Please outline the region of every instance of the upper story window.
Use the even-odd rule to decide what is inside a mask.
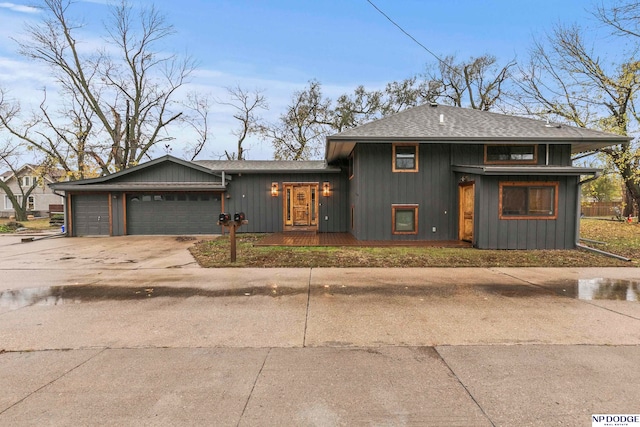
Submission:
[[[393,144],[393,172],[418,172],[418,144]]]
[[[537,145],[485,145],[484,156],[485,164],[537,164]]]
[[[500,182],[499,203],[500,219],[557,219],[558,193],[559,182]]]

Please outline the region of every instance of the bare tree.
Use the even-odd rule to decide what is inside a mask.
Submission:
[[[266,125],[262,127],[263,138],[271,141],[274,149],[274,159],[279,160],[306,160],[318,156],[324,143],[324,138],[330,130],[332,125],[332,118],[331,101],[322,95],[321,84],[315,80],[311,80],[306,89],[294,93],[291,103],[285,112],[276,123]]]
[[[239,86],[227,87],[227,92],[231,99],[230,102],[221,102],[221,104],[231,106],[235,111],[233,115],[234,119],[238,120],[239,126],[231,132],[237,139],[237,151],[231,153],[225,150],[225,155],[228,160],[246,160],[245,152],[246,148],[244,144],[247,137],[264,132],[264,128],[262,124],[262,119],[258,113],[258,110],[268,110],[268,104],[263,90],[257,89],[251,91],[244,89]]]
[[[520,73],[523,77],[519,83],[521,95],[519,99],[526,112],[535,115],[544,115],[553,114],[557,117],[580,127],[594,127],[622,135],[630,135],[640,120],[635,106],[640,88],[640,62],[632,58],[619,61],[614,65],[604,64],[603,56],[586,47],[584,39],[584,31],[576,26],[556,26],[548,38],[548,43],[536,42],[533,47],[530,61],[527,66],[520,69]],[[640,208],[640,150],[636,141],[602,149],[611,163],[617,168],[634,203]],[[628,206],[625,214],[631,213],[631,206]]]
[[[106,26],[105,49],[90,55],[84,54],[78,35],[81,26],[72,19],[73,0],[43,0],[42,6],[47,15],[41,23],[26,26],[26,39],[17,40],[20,53],[26,57],[49,66],[59,86],[64,102],[62,111],[52,112],[45,96],[39,110],[31,120],[17,120],[21,112],[19,105],[4,99],[4,108],[0,109],[0,121],[9,132],[26,143],[44,152],[69,172],[76,172],[82,178],[90,168],[97,167],[101,174],[107,174],[139,163],[155,145],[172,139],[167,131],[168,127],[182,115],[173,109],[176,92],[184,84],[195,67],[191,58],[181,59],[173,55],[162,55],[160,44],[175,31],[154,7],[137,11],[124,1],[112,7],[110,19]]]
[[[468,107],[474,109],[487,111],[495,107],[504,95],[504,85],[511,77],[511,73],[516,64],[515,59],[502,66],[498,65],[496,57],[489,54],[485,54],[476,58],[472,57],[469,61],[457,62],[454,56],[448,56],[438,63],[437,71],[428,72],[428,77],[432,85],[432,91],[437,98],[447,104],[462,107]]]
[[[184,114],[180,117],[180,121],[183,123],[195,133],[196,137],[194,141],[185,142],[185,153],[187,158],[192,162],[200,154],[205,147],[210,138],[209,123],[210,101],[208,96],[194,92],[190,92],[187,96],[186,100],[183,104],[190,113]]]

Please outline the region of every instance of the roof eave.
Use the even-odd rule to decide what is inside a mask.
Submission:
[[[48,185],[54,190],[70,192],[88,192],[103,191],[134,192],[149,191],[162,192],[185,191],[225,191],[226,187],[219,183],[204,183],[193,185],[178,184],[160,185],[152,183],[152,184],[131,185],[125,184],[94,184],[90,185],[80,184],[73,184],[73,182],[61,182]]]
[[[502,166],[480,165],[453,165],[451,169],[455,172],[473,174],[477,175],[496,176],[518,175],[543,176],[568,176],[595,175],[603,170],[596,168],[583,168],[567,166]]]

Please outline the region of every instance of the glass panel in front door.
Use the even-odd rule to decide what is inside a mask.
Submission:
[[[309,216],[310,208],[310,186],[298,186],[294,187],[293,200],[293,225],[298,226],[306,226],[310,225],[310,214]]]

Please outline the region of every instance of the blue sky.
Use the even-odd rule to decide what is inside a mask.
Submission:
[[[427,63],[434,63],[436,59],[398,29],[365,0],[224,0],[158,0],[153,2],[177,31],[165,49],[182,53],[187,52],[200,62],[191,87],[225,101],[225,87],[239,85],[248,89],[263,89],[271,107],[263,116],[268,120],[275,120],[295,90],[301,90],[311,78],[320,81],[327,96],[336,97],[360,84],[373,88],[423,72]],[[594,3],[589,0],[452,0],[442,1],[420,0],[372,0],[376,5],[414,37],[436,54],[442,56],[454,54],[461,60],[487,53],[496,55],[501,63],[513,59],[525,61],[532,38],[543,34],[556,22],[596,25],[587,9]],[[39,99],[38,89],[51,83],[45,70],[16,55],[16,43],[9,38],[19,36],[26,21],[38,20],[41,15],[28,7],[34,0],[0,2],[0,84],[27,105]],[[233,137],[229,133],[234,124],[229,108],[219,104],[213,108],[214,127],[212,144],[200,158],[211,158],[235,147]],[[88,47],[100,45],[99,33],[107,8],[105,0],[90,0],[77,3],[77,13],[85,17]],[[249,142],[249,159],[268,159],[272,155],[269,146],[254,139]],[[132,4],[148,4],[147,0],[132,0]]]

